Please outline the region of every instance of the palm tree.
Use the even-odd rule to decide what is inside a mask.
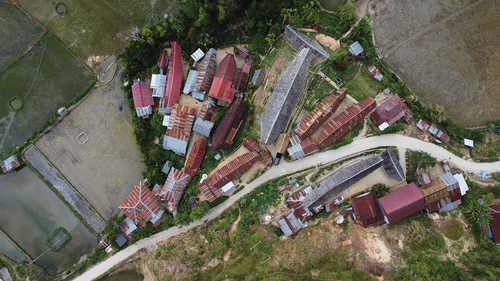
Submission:
[[[463,212],[469,220],[479,226],[482,226],[488,223],[492,218],[488,211],[488,207],[491,205],[485,204],[481,204],[476,200],[472,201],[474,202],[468,204]]]

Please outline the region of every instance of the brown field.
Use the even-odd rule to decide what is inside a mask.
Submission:
[[[370,3],[369,11],[372,15],[376,44],[381,54],[398,75],[402,77],[425,104],[436,103],[445,107],[447,115],[456,122],[471,125],[476,125],[500,118],[500,89],[499,85],[500,65],[498,46],[500,42],[500,2],[495,0],[466,0],[452,1],[448,0],[426,1],[395,1],[375,0]]]

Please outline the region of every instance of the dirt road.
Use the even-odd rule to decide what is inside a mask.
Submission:
[[[258,178],[249,184],[241,191],[236,194],[217,207],[212,209],[209,213],[199,221],[193,222],[188,225],[181,228],[174,227],[145,239],[138,242],[121,251],[93,267],[83,274],[75,279],[75,281],[86,281],[95,279],[106,272],[111,268],[128,259],[140,249],[145,248],[154,243],[156,243],[176,235],[203,224],[202,221],[214,219],[241,198],[263,183],[287,173],[291,173],[302,170],[306,168],[320,164],[324,164],[338,160],[359,152],[370,149],[383,146],[394,146],[401,148],[424,151],[438,159],[452,159],[450,161],[462,169],[469,172],[479,173],[481,169],[490,172],[500,172],[500,163],[477,163],[464,160],[444,149],[436,145],[413,138],[399,135],[385,135],[357,140],[348,145],[338,149],[315,154],[299,160],[289,163],[283,162],[278,166],[274,166]]]

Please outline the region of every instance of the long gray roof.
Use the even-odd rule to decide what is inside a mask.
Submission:
[[[377,154],[376,155],[360,161],[341,170],[325,180],[321,182],[320,186],[312,190],[312,191],[304,200],[304,205],[310,209],[314,208],[316,206],[321,205],[336,197],[350,186],[359,181],[372,172],[382,166],[383,159]]]
[[[384,159],[383,164],[383,166],[388,176],[397,181],[398,182],[404,181],[405,180],[405,176],[404,171],[399,162],[394,152],[390,149],[386,149],[386,150],[382,152],[382,158]]]
[[[312,51],[308,48],[304,48],[296,57],[278,79],[272,95],[269,100],[266,110],[261,119],[263,120],[261,128],[261,141],[269,145],[273,143],[286,126],[293,110],[302,97],[309,66],[312,58]]]
[[[324,50],[320,44],[302,33],[295,30],[290,26],[287,26],[285,32],[291,43],[294,48],[300,50],[303,48],[311,48],[313,53],[314,58],[322,62],[326,61],[330,57],[328,53]]]

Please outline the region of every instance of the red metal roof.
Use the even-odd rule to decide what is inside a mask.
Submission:
[[[141,181],[132,191],[118,208],[124,213],[137,225],[142,219],[147,222],[151,220],[160,210],[160,204],[157,199],[157,197],[145,186],[145,181]]]
[[[209,90],[216,71],[216,54],[217,54],[215,49],[210,49],[205,56],[201,62],[198,70],[199,74],[195,88],[200,91],[204,92]]]
[[[165,135],[168,136],[185,141],[189,140],[190,133],[193,123],[196,110],[197,109],[181,105],[177,104],[173,104],[173,108]]]
[[[243,140],[243,146],[249,150],[251,152],[255,151],[259,151],[260,149],[259,143],[257,141],[250,137],[245,137]]]
[[[160,55],[159,59],[158,60],[158,66],[161,68],[163,68],[167,66],[169,58],[166,52],[164,50]]]
[[[364,227],[366,227],[372,224],[379,225],[384,223],[384,217],[373,191],[362,195],[351,199],[352,204],[356,218],[356,219],[361,221]]]
[[[215,77],[219,77],[231,81],[234,79],[234,75],[236,74],[237,68],[236,62],[234,56],[235,55],[228,53],[225,57],[220,63],[216,74]]]
[[[191,151],[185,165],[184,170],[188,175],[194,176],[196,172],[199,168],[200,167],[206,152],[207,140],[203,138],[198,138]]]
[[[249,64],[245,64],[242,66],[242,70],[241,71],[249,75],[251,71],[251,65]]]
[[[172,168],[163,186],[156,185],[153,191],[158,196],[168,201],[169,208],[173,203],[173,209],[177,206],[180,200],[185,189],[191,180],[191,176],[173,167]]]
[[[231,103],[234,99],[235,89],[230,87],[231,85],[237,70],[236,62],[233,54],[227,54],[225,58],[221,62],[218,69],[209,92],[209,96],[215,98]]]
[[[424,173],[419,175],[418,174],[418,178],[423,188],[426,188],[431,186],[431,178],[429,174],[428,173]]]
[[[242,123],[245,106],[245,101],[239,98],[236,98],[234,103],[230,107],[228,111],[225,114],[220,123],[216,129],[213,135],[213,141],[212,147],[214,150],[225,149],[230,149],[232,142],[232,137],[230,143],[226,142],[232,130],[239,128],[240,124]]]
[[[261,149],[260,151],[261,157],[260,161],[265,165],[268,166],[272,164],[272,158],[270,154],[269,154],[267,150]]]
[[[355,126],[369,113],[376,107],[376,102],[373,98],[369,97],[364,100],[360,102],[353,106],[349,107],[323,127],[317,139],[318,143],[323,146],[328,145],[333,143],[339,139]]]
[[[234,50],[237,50],[240,54],[241,55],[244,57],[250,56],[249,55],[250,53],[249,52],[247,48],[246,48],[242,45],[239,44],[234,46]]]
[[[324,122],[328,120],[337,109],[340,104],[347,94],[347,88],[343,88],[338,91],[322,100],[320,104],[302,120],[296,133],[303,139],[308,137],[322,126]]]
[[[141,108],[154,105],[154,103],[151,90],[150,88],[150,84],[146,82],[139,81],[131,86],[133,97],[135,108]]]
[[[175,41],[172,44],[170,59],[167,74],[167,79],[165,88],[165,92],[166,108],[171,108],[178,100],[181,88],[182,81],[183,69],[181,49],[180,45]]]
[[[493,218],[490,222],[490,226],[493,237],[493,239],[498,245],[500,242],[500,204],[496,204],[498,205],[493,205],[488,208]]]
[[[377,125],[379,126],[385,122],[390,126],[393,124],[405,115],[404,111],[407,107],[403,101],[398,94],[395,94],[387,100],[378,107],[375,110],[371,115]]]
[[[392,224],[411,215],[412,214],[425,208],[423,195],[414,183],[411,183],[407,185],[398,189],[387,195],[386,195],[379,199],[380,204],[388,221],[389,224]]]

